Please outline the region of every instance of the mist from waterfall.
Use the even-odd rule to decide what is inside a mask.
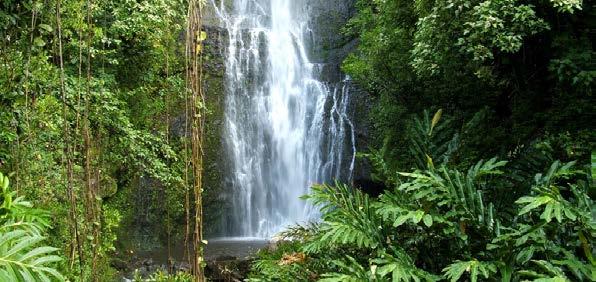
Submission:
[[[353,125],[348,117],[349,99],[349,83],[323,83],[319,77],[321,66],[310,62],[305,38],[310,35],[308,8],[304,0],[233,0],[232,7],[213,1],[219,17],[227,30],[228,44],[225,52],[226,68],[226,89],[224,138],[226,158],[229,163],[226,182],[230,207],[225,220],[225,236],[269,238],[286,227],[318,218],[318,210],[299,197],[307,194],[312,184],[332,181],[337,178],[349,182],[354,165],[355,151]]]

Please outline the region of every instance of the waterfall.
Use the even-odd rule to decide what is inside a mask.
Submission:
[[[336,83],[324,82],[319,79],[320,66],[309,61],[305,38],[312,32],[308,25],[308,8],[304,0],[233,0],[231,6],[224,1],[218,2],[211,0],[227,32],[229,44],[225,50],[226,83],[225,120],[224,138],[226,157],[229,164],[226,184],[229,194],[230,207],[226,220],[226,236],[269,238],[289,225],[318,219],[318,210],[299,197],[308,193],[312,184],[332,181],[338,179],[349,181],[353,170],[355,152],[354,129],[349,117],[349,83],[343,82]]]

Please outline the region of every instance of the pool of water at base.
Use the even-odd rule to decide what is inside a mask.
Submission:
[[[205,259],[208,261],[222,259],[243,259],[254,255],[261,249],[266,247],[269,242],[269,239],[246,237],[224,237],[222,238],[215,238],[207,240],[207,244],[205,247]],[[184,243],[175,243],[169,249],[165,247],[147,251],[140,251],[135,255],[140,259],[151,259],[156,264],[167,264],[169,259],[178,262],[185,261]]]

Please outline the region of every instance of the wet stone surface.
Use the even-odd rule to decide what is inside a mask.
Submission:
[[[267,247],[269,243],[267,240],[252,238],[221,238],[209,240],[205,250],[205,258],[207,262],[206,271],[206,275],[212,281],[241,281],[247,274],[250,269],[250,263],[255,255],[259,250]],[[134,275],[135,270],[142,277],[147,277],[160,270],[174,273],[183,271],[186,272],[190,271],[191,266],[187,261],[183,245],[179,244],[170,248],[161,248],[150,251],[146,251],[137,253],[130,253],[130,261],[118,260],[114,260],[112,266],[120,271],[123,275],[123,281],[129,281]]]

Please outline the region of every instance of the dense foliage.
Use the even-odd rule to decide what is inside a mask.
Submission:
[[[170,237],[184,240],[184,227],[186,216],[184,198],[188,190],[186,183],[193,180],[184,177],[185,164],[184,111],[185,93],[184,30],[187,2],[158,0],[140,1],[81,1],[0,0],[0,170],[13,173],[14,192],[33,200],[36,205],[50,211],[52,216],[47,218],[51,244],[61,248],[69,261],[61,263],[61,271],[68,279],[84,281],[109,281],[116,278],[112,262],[115,257],[129,258],[129,249],[165,244]],[[151,240],[139,241],[149,233]],[[180,128],[171,128],[177,119]]]
[[[322,222],[311,226],[295,228],[284,234],[289,241],[272,253],[264,251],[253,267],[253,281],[291,280],[295,276],[305,280],[336,281],[389,281],[488,280],[517,281],[527,280],[554,281],[587,281],[593,279],[596,262],[593,257],[593,242],[596,235],[596,223],[594,219],[594,203],[588,194],[593,184],[589,165],[580,165],[575,162],[552,161],[546,170],[530,175],[525,166],[497,159],[481,160],[464,170],[455,169],[445,162],[436,164],[426,151],[412,151],[412,159],[417,154],[426,159],[424,167],[407,173],[390,170],[377,151],[370,155],[378,172],[377,176],[386,184],[387,190],[377,198],[372,198],[360,190],[354,190],[343,184],[315,186],[307,199],[320,206],[323,214]],[[438,111],[428,127],[418,129],[419,135],[409,136],[412,140],[424,140],[434,148],[443,147],[432,141],[434,136],[439,135],[440,115]],[[534,146],[538,150],[550,146],[548,140]],[[543,151],[537,156],[552,159],[552,152]],[[448,150],[435,157],[445,160],[452,152]],[[523,163],[527,165],[544,162],[540,157]],[[300,258],[287,262],[292,257]]]
[[[593,5],[579,1],[563,1],[463,0],[431,1],[427,0],[405,1],[398,0],[368,1],[357,1],[358,12],[347,28],[348,32],[359,38],[358,48],[344,63],[344,69],[360,85],[374,96],[377,105],[372,110],[373,138],[372,147],[379,148],[386,144],[387,162],[395,168],[408,169],[412,166],[407,157],[409,119],[427,108],[442,109],[453,116],[453,128],[461,128],[477,114],[476,129],[466,132],[464,150],[452,159],[453,163],[467,167],[477,159],[495,156],[522,155],[530,143],[542,136],[550,135],[559,139],[579,158],[585,158],[594,144],[594,114],[596,110],[592,91],[596,82],[595,75],[593,42],[595,25]]]
[[[251,275],[253,281],[299,280],[322,281],[497,281],[594,281],[596,264],[593,245],[596,234],[593,180],[589,168],[595,166],[593,149],[596,142],[594,115],[596,109],[593,94],[596,73],[593,47],[594,7],[581,1],[450,0],[446,1],[420,0],[410,1],[394,0],[372,1],[358,0],[356,14],[344,31],[358,39],[358,48],[344,61],[343,68],[357,84],[371,94],[373,102],[370,119],[369,153],[360,155],[373,165],[373,176],[383,190],[357,182],[355,188],[341,183],[315,186],[307,198],[322,209],[322,222],[289,230],[284,236],[288,241],[274,250],[262,251]],[[437,111],[433,116],[427,108]]]

